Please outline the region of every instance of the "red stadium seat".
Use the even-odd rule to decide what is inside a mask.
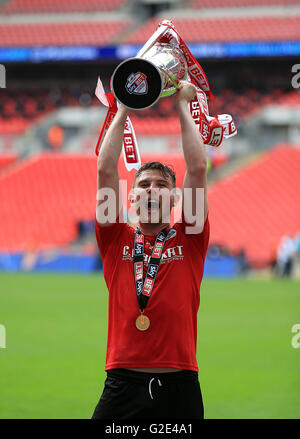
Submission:
[[[47,113],[63,106],[80,106],[80,95],[74,96],[66,90],[59,93],[59,99],[55,101],[50,100],[49,94],[38,90],[34,93],[19,92],[11,92],[8,96],[3,90],[0,111],[0,134],[22,134],[34,122],[45,116]],[[209,101],[209,110],[211,115],[226,113],[232,114],[235,119],[247,119],[255,112],[259,110],[265,105],[273,104],[295,106],[300,104],[300,92],[296,90],[291,92],[284,93],[284,90],[276,89],[270,94],[261,94],[256,90],[250,89],[241,94],[236,93],[229,89],[224,89],[221,94],[215,94],[215,99]],[[140,112],[133,112],[132,119],[137,134],[155,135],[176,134],[180,133],[180,126],[172,98],[163,98],[153,107]],[[99,106],[99,101],[93,98],[89,106]]]
[[[221,181],[212,185],[209,190],[209,200],[211,215],[211,242],[223,244],[233,252],[237,252],[241,249],[245,249],[245,254],[252,264],[262,266],[271,262],[273,244],[280,240],[281,236],[287,233],[294,235],[300,230],[300,223],[299,210],[300,198],[298,189],[300,182],[300,147],[279,146],[264,154],[244,168]]]
[[[213,42],[254,41],[269,41],[300,40],[300,15],[284,17],[277,17],[260,16],[248,18],[230,18],[226,17],[222,18],[186,18],[172,20],[181,36],[187,43]],[[158,18],[152,18],[136,30],[131,33],[126,39],[126,43],[138,44],[142,44],[150,37],[160,21]]]
[[[300,91],[295,90],[295,91],[288,94],[285,94],[281,96],[277,103],[280,105],[293,107],[294,106],[300,107]]]
[[[32,241],[36,249],[49,248],[65,244],[77,238],[77,221],[94,219],[95,208],[96,156],[64,155],[52,153],[32,158],[0,173],[0,229],[0,249],[14,251],[25,250]],[[293,235],[299,231],[299,205],[300,147],[278,146],[263,155],[236,173],[212,185],[209,190],[211,233],[211,243],[217,243],[225,246],[234,253],[244,249],[246,256],[253,265],[262,266],[271,261],[274,242],[278,241],[283,234],[289,233]],[[185,164],[181,154],[155,155],[143,154],[143,162],[150,160],[160,160],[174,167],[177,177],[177,187],[181,186],[185,171]],[[128,173],[122,161],[119,167],[120,178],[127,181],[127,188],[131,187],[135,172]]]
[[[0,155],[0,172],[7,166],[15,162],[17,158],[17,155],[13,153],[9,153],[11,154]]]
[[[170,134],[176,134],[180,133],[180,124],[177,116],[176,115],[166,118],[153,117],[138,118],[135,116],[131,117],[132,123],[133,123],[136,134],[161,135]]]
[[[292,4],[298,5],[300,0],[193,0],[189,3],[189,7],[197,9],[204,8],[220,8],[237,7],[260,6],[269,6],[280,5],[278,6],[287,5],[294,5]]]
[[[70,92],[66,90],[58,92],[59,98],[53,101],[49,94],[40,90],[33,92],[14,92],[10,91],[10,96],[3,90],[0,110],[0,134],[20,134],[26,131],[31,124],[44,117],[47,113],[63,106],[80,106],[80,91],[77,97]],[[231,113],[236,120],[247,119],[255,112],[259,110],[265,105],[273,104],[295,106],[300,105],[300,92],[297,90],[285,93],[282,89],[275,89],[269,94],[263,94],[253,89],[246,90],[243,94],[239,94],[229,89],[224,89],[221,94],[215,94],[215,98],[209,102],[209,111],[212,116],[224,113]],[[180,133],[180,126],[172,98],[164,98],[159,100],[153,108],[149,108],[140,112],[134,112],[132,115],[132,120],[134,124],[135,130],[138,135],[162,135],[166,134],[175,135]],[[99,106],[99,102],[96,98],[91,100],[90,106]]]
[[[0,120],[0,133],[1,135],[10,134],[15,134],[15,135],[24,133],[29,127],[31,125],[30,121],[27,121],[23,118],[18,117],[15,117],[4,120]]]
[[[41,46],[54,45],[58,46],[67,45],[104,45],[109,44],[119,36],[130,24],[130,20],[121,20],[113,21],[97,22],[78,22],[40,23],[22,23],[0,24],[0,39],[2,47],[25,46]]]
[[[11,171],[1,175],[0,180],[0,192],[3,203],[0,208],[2,214],[1,223],[2,231],[0,239],[0,245],[2,249],[12,245],[14,250],[25,248],[28,241],[34,239],[36,248],[45,248],[68,242],[76,237],[76,223],[81,219],[88,219],[93,216],[95,204],[95,173],[95,159],[88,157],[76,157],[48,155],[31,159],[15,168]],[[21,217],[22,219],[22,227],[18,226]]]
[[[60,154],[53,153],[34,157],[16,166],[12,169],[0,174],[0,226],[1,230],[0,239],[0,250],[20,251],[28,249],[29,243],[34,243],[35,249],[44,249],[63,245],[72,241],[77,238],[77,223],[81,220],[89,220],[94,218],[95,212],[96,180],[96,156]],[[159,158],[176,168],[178,183],[182,184],[184,172],[184,162],[181,155],[151,156],[152,161]],[[120,178],[128,180],[128,187],[132,185],[134,173],[128,173],[121,161],[120,166]],[[146,153],[143,157],[143,162],[150,158]]]
[[[21,14],[44,13],[59,13],[82,12],[107,11],[114,11],[129,0],[90,0],[85,2],[81,0],[12,0],[7,2],[1,7],[0,12],[3,14]]]

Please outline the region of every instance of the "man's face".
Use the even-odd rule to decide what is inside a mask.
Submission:
[[[134,205],[135,211],[138,216],[141,223],[157,224],[160,223],[170,223],[170,214],[174,204],[173,184],[172,181],[171,176],[165,176],[158,170],[154,169],[150,169],[142,172],[140,176],[138,176],[130,195],[130,200]]]

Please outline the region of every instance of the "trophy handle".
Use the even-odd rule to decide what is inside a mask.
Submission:
[[[164,83],[160,69],[146,59],[136,58],[129,58],[118,65],[111,78],[111,87],[116,99],[130,109],[138,110],[147,108],[155,104],[160,97]]]
[[[164,69],[161,69],[165,75],[167,75],[172,82],[176,90],[180,90],[181,86],[181,83],[176,76],[176,75],[173,74]],[[173,91],[171,91],[170,94],[173,94]]]
[[[144,45],[139,51],[136,56],[137,57],[143,57],[144,54],[154,45],[169,28],[165,25],[163,25],[159,27],[147,41]]]

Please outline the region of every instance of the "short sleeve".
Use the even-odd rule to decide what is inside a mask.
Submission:
[[[126,228],[126,223],[120,223],[118,218],[116,222],[110,225],[101,226],[97,221],[95,217],[95,230],[96,238],[99,250],[103,259],[110,246],[114,243],[114,244],[119,241]]]

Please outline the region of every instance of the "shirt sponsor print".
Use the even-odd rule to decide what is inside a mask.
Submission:
[[[179,261],[184,259],[184,246],[182,245],[176,245],[178,246],[170,247],[168,248],[163,251],[161,258],[161,264],[166,263],[168,263],[174,261]],[[133,251],[132,247],[125,245],[122,250],[122,260],[124,261],[128,261],[132,262],[133,260]],[[147,266],[150,261],[151,255],[149,254],[144,253],[144,262],[146,266]]]

